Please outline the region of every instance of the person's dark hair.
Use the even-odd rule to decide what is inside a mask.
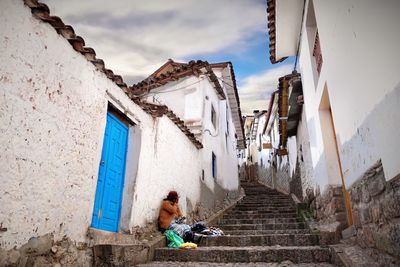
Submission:
[[[178,200],[179,197],[177,192],[175,191],[170,191],[168,194],[166,199],[163,200],[168,200],[173,201]]]

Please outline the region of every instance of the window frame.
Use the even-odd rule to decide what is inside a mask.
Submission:
[[[213,104],[211,104],[211,121],[215,129],[217,129],[217,125],[216,125],[217,123],[216,114],[217,116],[216,111]]]
[[[217,177],[217,167],[216,156],[214,152],[212,152],[212,176],[215,180]]]

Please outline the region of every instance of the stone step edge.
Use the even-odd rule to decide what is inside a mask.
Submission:
[[[168,261],[153,261],[148,263],[140,264],[136,265],[136,267],[201,267],[222,267],[220,266],[229,267],[238,267],[249,266],[253,267],[280,266],[287,266],[310,267],[316,267],[316,263],[299,263],[295,265],[289,261],[284,261],[279,263],[277,262],[250,262],[252,263],[246,262],[227,262],[222,265],[218,262],[209,262],[205,261],[199,262],[190,262]],[[320,267],[336,267],[328,262],[319,262],[318,265]]]
[[[315,233],[310,233],[304,234],[300,233],[295,233],[291,234],[262,234],[248,235],[254,237],[254,236],[267,237],[274,237],[291,236],[319,236],[319,234]],[[241,237],[246,237],[246,235],[240,235],[224,234],[226,235],[218,236],[204,236],[203,238],[209,239],[223,237],[236,237],[234,238]]]
[[[244,250],[249,251],[259,251],[282,250],[305,250],[303,251],[312,250],[323,250],[330,251],[330,247],[324,247],[319,245],[311,246],[286,246],[274,245],[272,246],[243,246],[239,247],[227,246],[200,246],[195,249],[186,251],[195,251],[206,252],[211,250],[212,251],[224,251],[228,250],[233,251],[240,251]],[[174,248],[162,247],[164,248],[158,248],[155,250],[178,250],[185,251],[184,249]]]

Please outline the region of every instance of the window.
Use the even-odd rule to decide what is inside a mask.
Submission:
[[[313,55],[315,59],[316,64],[316,68],[319,75],[320,74],[322,66],[323,61],[322,56],[320,44],[319,37],[318,29],[317,31],[313,50]]]
[[[320,43],[320,39],[318,31],[317,23],[314,9],[313,0],[309,0],[308,9],[306,21],[306,28],[307,38],[309,43],[309,47],[311,62],[314,81],[315,88],[317,86],[319,77],[322,67],[323,61]]]
[[[225,137],[226,149],[228,152],[228,135],[229,134],[225,133]]]
[[[226,103],[226,121],[227,133],[229,136],[229,117],[228,110],[228,106]]]
[[[216,130],[216,113],[213,105],[211,105],[211,120],[214,127]]]
[[[216,160],[216,156],[212,151],[212,175],[215,180],[217,177],[217,175],[216,171],[217,172]]]

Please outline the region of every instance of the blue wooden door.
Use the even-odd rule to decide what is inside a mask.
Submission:
[[[103,144],[102,153],[99,169],[99,175],[97,185],[92,222],[92,227],[108,231],[117,232],[118,230],[123,187],[125,172],[125,167],[127,147],[128,127],[120,121],[112,114],[108,112],[106,127]]]

